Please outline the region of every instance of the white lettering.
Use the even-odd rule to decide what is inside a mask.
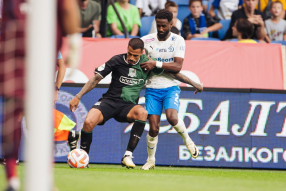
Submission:
[[[179,160],[189,160],[191,158],[191,154],[190,153],[186,147],[185,145],[179,145]]]
[[[262,147],[264,148],[260,148],[257,152],[257,158],[260,162],[264,163],[268,163],[272,158],[272,154],[271,150],[268,149],[268,148]],[[262,153],[266,153],[267,156],[265,157],[262,156]]]
[[[228,100],[220,103],[208,121],[201,131],[197,132],[200,134],[207,134],[211,133],[209,131],[210,126],[219,126],[219,130],[217,131],[216,132],[217,135],[229,135],[230,133],[228,130],[228,126],[229,108],[229,100]],[[219,120],[217,121],[215,120],[218,116],[219,114]]]
[[[216,159],[214,160],[219,161],[221,160],[219,159],[224,159],[227,163],[229,161],[229,157],[225,148],[226,147],[221,146],[218,151],[217,154]]]
[[[283,158],[286,163],[286,149],[283,153]]]
[[[215,149],[211,146],[207,146],[203,149],[206,151],[206,156],[204,156],[204,160],[209,161],[213,161],[215,159],[215,155],[214,152],[215,154]]]
[[[283,149],[281,148],[273,148],[273,163],[278,163],[278,153],[283,153]]]
[[[284,118],[284,121],[282,129],[280,133],[276,133],[276,136],[279,137],[286,137],[286,118]],[[278,105],[276,112],[278,113],[286,106],[286,102],[280,102]]]
[[[230,158],[229,159],[230,162],[232,162],[236,160],[236,153],[237,151],[238,160],[239,162],[243,162],[243,149],[240,147],[232,147],[232,153]]]
[[[257,162],[257,158],[256,160],[254,153],[257,149],[256,147],[253,147],[250,151],[249,148],[245,147],[247,148],[244,148],[245,155],[244,153],[245,157],[245,162],[249,162],[249,158],[250,159],[254,162]]]

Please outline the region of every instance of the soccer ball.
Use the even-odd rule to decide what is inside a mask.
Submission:
[[[75,149],[73,150],[68,154],[67,159],[68,165],[72,168],[84,168],[88,165],[89,161],[89,157],[87,153],[85,153],[87,152],[81,149]]]

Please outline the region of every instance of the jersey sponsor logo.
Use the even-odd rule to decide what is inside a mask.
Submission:
[[[136,77],[137,76],[136,71],[137,70],[133,68],[129,68],[129,72],[128,76],[131,77]]]
[[[129,85],[133,85],[144,84],[144,79],[137,79],[129,78],[122,76],[121,75],[119,81],[124,84]]]
[[[156,51],[161,52],[167,52],[167,49],[162,49],[156,48]]]
[[[147,39],[143,42],[151,42],[155,40],[155,38],[150,38],[152,39]]]
[[[103,71],[105,68],[105,62],[104,64],[98,67],[97,70],[99,71]]]
[[[180,50],[185,51],[185,46],[180,46]]]
[[[173,36],[172,39],[172,41],[174,41],[178,38],[174,36]]]
[[[171,44],[169,48],[168,47],[169,52],[174,52],[174,48]]]
[[[159,57],[155,60],[162,62],[173,62],[174,60],[174,58],[165,58],[167,59]]]

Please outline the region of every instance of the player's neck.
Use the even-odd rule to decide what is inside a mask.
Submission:
[[[254,15],[255,11],[256,10],[252,10],[250,11],[245,7],[244,6],[244,11],[247,17],[250,17]]]
[[[275,23],[278,23],[281,19],[281,17],[279,15],[278,17],[272,16],[271,21]]]
[[[168,34],[169,35],[167,35],[163,38],[159,38],[158,34],[157,37],[159,41],[164,41],[168,39],[170,37],[171,33],[170,31]]]

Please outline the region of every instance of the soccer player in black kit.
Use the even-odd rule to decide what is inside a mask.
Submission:
[[[122,166],[126,166],[128,168],[134,168],[135,166],[132,160],[132,154],[137,145],[144,130],[148,114],[146,110],[142,106],[137,104],[141,90],[144,86],[147,79],[150,73],[153,72],[159,75],[164,70],[156,68],[150,71],[140,67],[140,63],[144,63],[150,59],[144,53],[143,55],[144,44],[142,40],[138,38],[134,38],[130,40],[128,45],[127,54],[122,54],[114,56],[107,62],[95,69],[95,75],[86,83],[78,94],[70,101],[70,111],[75,111],[82,96],[94,88],[99,82],[102,79],[112,72],[112,79],[108,90],[97,103],[95,103],[88,113],[81,131],[81,141],[80,148],[89,153],[90,147],[92,140],[92,131],[96,125],[102,125],[111,118],[113,118],[119,122],[134,122],[131,132],[129,142],[125,153],[121,161]],[[200,92],[202,91],[202,86],[194,82],[189,79],[185,79],[183,75],[176,79],[192,85]]]

